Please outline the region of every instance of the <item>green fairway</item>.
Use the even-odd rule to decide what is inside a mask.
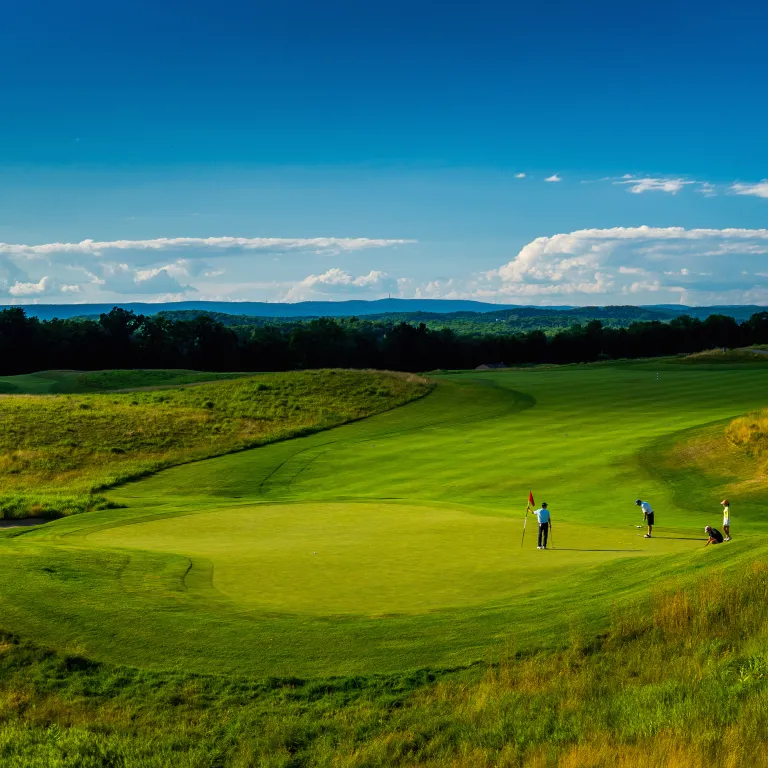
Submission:
[[[5,627],[66,651],[137,666],[262,675],[366,673],[473,662],[499,642],[541,647],[561,645],[575,622],[596,628],[605,622],[613,604],[714,564],[729,564],[754,553],[767,526],[759,489],[738,499],[733,512],[734,542],[704,551],[703,525],[718,524],[722,480],[669,462],[668,449],[709,423],[719,435],[728,419],[762,405],[768,370],[721,366],[714,369],[658,363],[629,363],[440,376],[436,390],[424,399],[365,420],[320,433],[178,467],[110,491],[108,497],[125,508],[83,514],[36,529],[1,534],[0,595]],[[534,521],[529,520],[524,548],[520,545],[528,489],[553,509],[553,549],[537,552]],[[635,497],[650,500],[658,514],[653,540],[642,539]]]

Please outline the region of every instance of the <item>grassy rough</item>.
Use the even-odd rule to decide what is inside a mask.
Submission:
[[[332,427],[398,406],[429,391],[427,382],[417,377],[375,372],[314,371],[288,374],[269,374],[180,388],[124,393],[80,395],[24,395],[0,398],[0,489],[0,510],[5,518],[39,514],[58,516],[101,506],[107,503],[97,495],[106,488],[170,466]],[[98,385],[125,384],[131,377],[103,372],[95,374]]]
[[[180,369],[127,369],[125,370],[109,370],[86,372],[61,370],[45,371],[23,375],[0,377],[0,394],[65,394],[88,393],[149,387],[186,385],[210,381],[226,380],[249,375],[240,373],[219,373],[203,372]]]
[[[741,349],[726,349],[716,348],[710,350],[672,358],[668,362],[684,365],[704,365],[708,364],[717,365],[748,364],[759,366],[768,364],[768,355],[756,353],[747,348]]]
[[[140,766],[144,768],[229,766],[384,768],[392,766],[454,766],[458,768],[620,766],[624,768],[651,766],[768,766],[768,567],[758,560],[724,576],[709,574],[689,588],[668,585],[655,591],[650,609],[632,607],[615,610],[607,632],[588,637],[575,626],[566,647],[558,652],[523,654],[510,647],[481,666],[447,672],[424,670],[408,674],[359,678],[253,680],[145,672],[52,654],[10,635],[0,638],[0,753],[3,765],[30,768],[49,766]]]
[[[768,449],[768,409],[763,409],[735,419],[729,424],[726,430],[726,435],[731,444],[744,451],[749,455],[755,457],[763,457]]]

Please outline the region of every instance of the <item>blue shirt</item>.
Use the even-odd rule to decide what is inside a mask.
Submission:
[[[544,524],[550,522],[550,515],[549,510],[544,508],[540,508],[532,513],[537,517],[539,524]]]

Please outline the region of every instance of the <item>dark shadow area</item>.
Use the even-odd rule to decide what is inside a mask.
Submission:
[[[36,518],[5,519],[0,520],[0,529],[5,529],[21,527],[26,527],[44,524],[50,521],[46,518],[41,518]]]

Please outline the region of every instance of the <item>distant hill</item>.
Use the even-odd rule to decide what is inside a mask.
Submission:
[[[205,313],[229,325],[262,324],[266,322],[331,317],[365,317],[372,320],[385,320],[409,322],[423,322],[433,327],[451,327],[468,333],[470,325],[476,333],[480,326],[495,324],[495,331],[538,327],[547,328],[566,327],[574,323],[599,319],[606,325],[626,325],[633,321],[668,320],[684,314],[703,319],[713,314],[729,315],[740,322],[767,308],[753,305],[696,307],[677,305],[578,307],[565,306],[545,307],[493,304],[476,301],[437,299],[389,299],[371,301],[358,300],[334,302],[315,301],[294,303],[246,302],[213,302],[121,303],[116,306],[142,314],[166,314],[180,318]],[[45,304],[23,305],[27,314],[42,319],[82,317],[95,317],[112,309],[115,303],[103,304]],[[248,319],[261,318],[260,323]]]
[[[739,322],[749,319],[753,314],[765,311],[768,311],[768,307],[753,305],[730,305],[714,306],[692,307],[677,305],[654,305],[644,308],[673,314],[674,316],[687,315],[701,319],[705,319],[713,314],[719,314],[732,317]]]
[[[221,313],[255,317],[338,317],[361,316],[376,314],[424,311],[428,312],[449,313],[461,311],[485,312],[497,309],[512,309],[517,305],[497,305],[477,301],[430,299],[383,299],[372,301],[355,300],[347,301],[313,301],[293,303],[246,302],[216,302],[194,301],[158,303],[61,304],[30,304],[23,307],[29,316],[35,316],[41,319],[93,316],[110,311],[115,305],[142,314],[154,314],[171,311],[196,311]]]

